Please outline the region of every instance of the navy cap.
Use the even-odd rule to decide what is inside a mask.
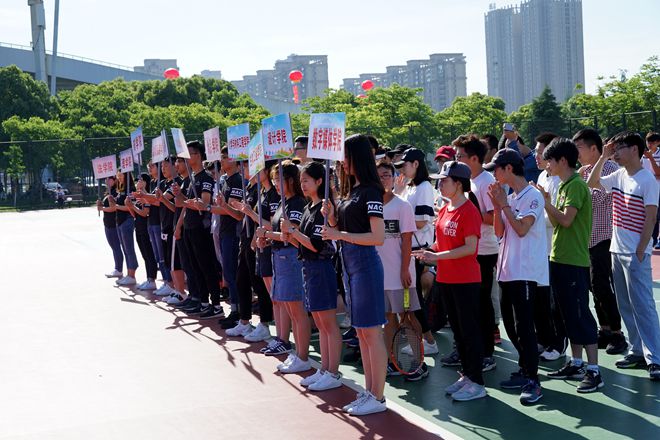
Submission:
[[[398,168],[403,166],[404,162],[412,162],[417,161],[421,163],[425,161],[425,153],[417,148],[408,148],[403,154],[403,156],[400,161],[393,163],[394,166]]]
[[[515,150],[509,148],[505,148],[496,152],[492,159],[490,163],[484,165],[483,168],[488,171],[492,171],[498,166],[502,167],[511,164],[511,165],[518,164],[523,164],[523,159],[519,153]]]

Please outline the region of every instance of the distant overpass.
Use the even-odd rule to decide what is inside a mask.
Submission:
[[[161,80],[162,76],[148,74],[134,71],[131,67],[119,65],[58,52],[57,59],[56,90],[70,90],[81,84],[97,84],[117,78],[122,78],[127,81]],[[35,58],[31,47],[0,42],[0,67],[15,65],[25,72],[35,75]],[[51,73],[51,66],[52,52],[46,52],[46,72]],[[50,75],[48,75],[48,82],[50,85]]]

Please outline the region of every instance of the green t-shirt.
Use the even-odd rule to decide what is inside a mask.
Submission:
[[[577,209],[577,213],[570,227],[566,228],[558,224],[554,227],[550,260],[554,262],[571,265],[585,267],[590,267],[589,246],[592,224],[592,200],[590,192],[585,182],[575,173],[566,181],[559,185],[555,207],[562,212],[569,206]]]

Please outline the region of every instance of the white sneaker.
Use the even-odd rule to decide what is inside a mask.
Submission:
[[[116,281],[116,284],[120,286],[126,286],[135,285],[136,283],[136,281],[134,277],[126,276]]]
[[[470,380],[467,376],[461,375],[461,376],[456,382],[449,386],[445,388],[446,394],[450,395],[453,394],[461,389],[466,383],[470,382]]]
[[[295,353],[289,353],[289,354],[286,360],[277,365],[278,372],[279,371],[281,371],[281,369],[286,367],[291,364],[294,360],[297,357]]]
[[[312,368],[310,360],[304,361],[300,359],[300,358],[296,356],[291,363],[287,365],[280,369],[281,374],[297,373],[307,371]]]
[[[299,383],[302,387],[307,387],[311,385],[320,379],[326,373],[319,369],[313,374],[302,379]]]
[[[339,325],[341,329],[347,329],[351,327],[351,321],[350,314],[345,312],[343,320],[342,320]]]
[[[424,340],[423,338],[424,354],[425,356],[430,355],[437,354],[439,351],[437,344],[434,340],[433,344],[428,343],[425,338]],[[413,352],[410,345],[407,345],[401,349],[401,352],[409,356],[413,356]]]
[[[250,322],[243,324],[239,321],[237,325],[234,327],[226,330],[226,335],[234,337],[239,336],[245,336],[252,332],[254,328],[252,326]]]
[[[367,398],[369,394],[367,391],[362,391],[358,393],[357,394],[357,399],[353,401],[348,404],[343,406],[342,409],[344,412],[348,412],[352,407],[357,405],[363,400]]]
[[[264,325],[263,323],[259,323],[249,334],[245,335],[245,340],[249,342],[257,342],[264,341],[272,337],[268,326]]]
[[[121,278],[123,277],[123,273],[120,271],[114,270],[104,275],[108,278]]]
[[[175,292],[170,295],[165,301],[168,305],[177,305],[184,301],[185,299],[184,295],[179,292],[175,290]]]
[[[460,390],[455,392],[451,395],[454,400],[459,401],[468,401],[477,399],[482,398],[487,396],[487,392],[484,386],[475,383],[469,380]]]
[[[312,391],[323,391],[332,389],[337,388],[342,386],[341,375],[340,373],[335,376],[335,375],[327,371],[326,371],[320,379],[309,385],[308,389]]]
[[[159,296],[170,296],[175,290],[167,284],[162,284],[164,285],[160,288],[153,292],[154,295]]]
[[[563,355],[558,352],[558,351],[554,349],[550,351],[546,350],[542,352],[539,356],[542,360],[547,361],[553,361],[558,359]]]
[[[141,290],[155,290],[156,288],[156,284],[154,280],[152,280],[148,279],[148,280],[138,286],[138,289]]]
[[[385,399],[382,401],[377,400],[371,393],[368,393],[367,397],[360,402],[356,405],[348,409],[347,411],[350,415],[359,416],[377,413],[387,410]]]

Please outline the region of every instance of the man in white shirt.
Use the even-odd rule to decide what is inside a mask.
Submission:
[[[646,141],[647,147],[642,158],[642,166],[653,174],[660,185],[660,133],[654,132],[649,132],[646,137]],[[658,212],[658,218],[655,225],[652,236],[653,238],[653,244],[655,249],[660,249],[660,242],[658,239],[660,220],[660,209]]]
[[[524,164],[518,153],[511,149],[506,148],[497,152],[485,169],[494,171],[496,183],[491,184],[488,193],[494,207],[494,232],[500,239],[500,250],[497,262],[497,278],[502,290],[502,315],[507,333],[519,354],[519,372],[512,374],[510,379],[500,383],[500,387],[507,389],[521,388],[520,403],[527,404],[536,402],[543,396],[538,376],[538,355],[534,319],[534,301],[537,284],[549,284],[549,269],[545,254],[537,251],[547,247],[543,213],[545,202],[541,192],[529,184],[524,177]],[[510,187],[514,191],[507,197],[503,185]]]
[[[629,354],[614,364],[619,368],[636,368],[646,365],[652,380],[660,380],[660,324],[653,295],[653,285],[651,263],[652,246],[650,241],[652,232],[657,216],[659,192],[658,183],[652,173],[642,167],[641,160],[645,148],[644,141],[638,134],[631,132],[623,132],[614,136],[605,147],[588,180],[589,187],[603,189],[613,195],[613,207],[612,211],[613,229],[611,248],[615,289],[619,311],[629,333],[630,349]],[[611,156],[622,168],[607,176],[600,176],[605,163]]]

